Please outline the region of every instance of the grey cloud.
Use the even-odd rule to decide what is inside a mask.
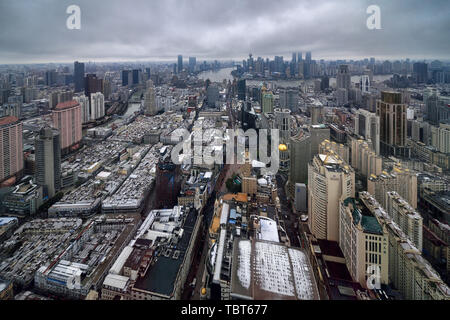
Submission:
[[[69,0],[9,1],[1,0],[0,5],[0,63],[93,60],[174,59],[177,54],[194,55],[200,58],[242,58],[250,52],[257,56],[284,55],[288,60],[292,51],[311,50],[314,58],[376,57],[449,58],[450,46],[449,38],[450,22],[447,17],[450,7],[449,1],[390,1],[386,0],[368,1],[314,1],[284,0],[280,1],[264,0],[253,1],[235,0],[220,1],[208,0],[167,0],[103,1]],[[380,5],[382,30],[367,30],[366,25],[366,7],[371,4]],[[67,30],[66,25],[66,7],[75,3],[81,7],[81,30]]]

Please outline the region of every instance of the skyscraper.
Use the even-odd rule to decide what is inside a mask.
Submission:
[[[245,100],[246,98],[246,80],[244,79],[239,79],[237,83],[237,87],[238,99],[241,100]]]
[[[406,116],[407,106],[402,101],[402,94],[398,92],[381,91],[381,99],[377,100],[376,109],[376,114],[380,119],[380,151],[383,156],[391,156],[410,157],[410,149],[406,147],[407,123]]]
[[[310,135],[303,131],[298,134],[290,138],[289,150],[290,154],[290,166],[288,186],[288,193],[289,197],[294,198],[295,191],[295,187],[296,183],[306,183],[308,178],[308,163],[310,160],[310,156],[311,140]]]
[[[330,154],[317,154],[308,165],[308,211],[309,217],[308,222],[311,233],[318,239],[324,239],[334,241],[339,241],[339,202],[355,195],[355,178],[353,169],[347,165],[336,155]]]
[[[77,61],[75,61],[74,64],[74,77],[75,93],[82,92],[84,89],[84,79],[85,67],[84,63],[81,63]]]
[[[195,71],[196,63],[196,57],[189,57],[189,72],[192,73]]]
[[[10,116],[0,118],[0,183],[13,176],[20,177],[24,168],[23,153],[22,124],[17,117]]]
[[[58,129],[60,131],[61,149],[62,154],[68,153],[72,147],[77,147],[82,138],[82,130],[81,107],[79,103],[75,99],[70,101],[58,104],[52,112],[53,127]]]
[[[100,92],[103,93],[103,79],[99,79],[95,74],[87,74],[85,78],[85,95],[90,98],[92,93]]]
[[[297,60],[298,64],[300,61],[301,63],[303,59],[302,58],[302,52],[298,52],[297,55]]]
[[[423,62],[418,62],[413,64],[413,74],[414,78],[416,81],[416,83],[426,83],[428,80],[428,67],[427,63]]]
[[[139,84],[140,82],[140,80],[141,70],[137,69],[133,69],[135,70],[132,70],[132,84],[135,85]]]
[[[157,111],[156,104],[155,95],[155,91],[154,87],[153,82],[152,80],[148,80],[147,83],[147,90],[144,95],[144,106],[145,114],[151,116],[156,115]]]
[[[131,84],[133,83],[129,81],[129,76],[130,78],[129,74],[132,72],[129,70],[122,70],[122,86],[132,85]]]
[[[308,51],[307,53],[306,51],[306,55],[305,58],[306,62],[310,63],[312,59],[312,56],[310,51]]]
[[[183,69],[183,59],[182,55],[178,55],[178,59],[177,68],[178,73],[181,73]]]
[[[351,86],[351,78],[348,65],[340,65],[338,69],[338,71],[336,79],[336,88],[338,89],[342,88],[348,90],[346,91],[350,90]]]
[[[280,144],[288,145],[287,146],[286,150],[283,148],[279,150],[280,168],[281,171],[285,171],[289,170],[289,154],[290,132],[290,123],[291,111],[288,109],[274,108],[275,123],[275,127],[279,130],[279,138]]]
[[[48,127],[40,129],[39,135],[35,139],[36,184],[43,186],[44,196],[53,197],[57,191],[61,188],[61,152],[60,135],[58,130]]]

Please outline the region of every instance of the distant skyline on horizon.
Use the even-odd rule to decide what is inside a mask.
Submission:
[[[71,0],[52,0],[34,1],[17,0],[0,2],[0,64],[69,63],[74,60],[103,62],[160,61],[175,61],[179,53],[184,57],[195,56],[199,60],[243,60],[250,51],[256,56],[271,57],[279,55],[289,61],[292,52],[311,51],[315,60],[357,60],[372,57],[382,60],[397,60],[408,57],[412,60],[450,60],[449,21],[450,2],[445,0],[428,1],[410,0],[388,1],[350,0],[345,2],[329,0],[281,0],[276,2],[265,0],[256,1],[244,0],[215,1],[203,0],[182,1],[178,0],[154,1],[136,0],[131,3],[115,0],[105,2],[81,0],[76,1],[81,13],[81,30],[71,30],[67,28],[66,21],[70,15],[66,13],[66,8],[73,4]],[[367,7],[373,4],[380,6],[381,29],[369,30],[365,22],[370,15],[366,13]]]

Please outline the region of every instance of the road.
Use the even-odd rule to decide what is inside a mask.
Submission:
[[[292,212],[292,209],[286,196],[284,187],[288,179],[283,175],[279,173],[276,177],[277,182],[278,196],[280,201],[281,213],[281,218],[284,222],[286,232],[291,244],[291,246],[296,247],[300,247],[300,243],[299,239],[300,235],[296,226],[298,223],[298,218],[296,214]]]

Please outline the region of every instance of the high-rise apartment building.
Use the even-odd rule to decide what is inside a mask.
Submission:
[[[101,92],[91,93],[90,105],[91,109],[90,118],[91,120],[95,120],[101,118],[105,116],[105,107],[104,96]]]
[[[0,183],[12,177],[20,177],[23,171],[24,166],[23,153],[22,121],[21,123],[17,117],[8,116],[0,118]]]
[[[387,192],[392,191],[396,191],[401,196],[415,209],[417,208],[417,173],[406,168],[393,167],[395,168],[389,173],[383,170],[379,176],[372,175],[368,177],[367,186],[367,191],[372,194],[383,207],[386,207],[387,196]]]
[[[419,250],[402,230],[387,213],[385,210],[369,192],[361,192],[358,197],[365,205],[377,218],[380,224],[387,228],[389,240],[389,247],[388,251],[389,255],[389,281],[401,294],[404,299],[409,300],[450,300],[450,289],[443,281],[428,261],[424,259]]]
[[[79,96],[75,96],[74,99],[76,101],[80,104],[81,108],[81,112],[82,124],[84,124],[90,121],[91,119],[90,103],[89,98],[83,94]]]
[[[365,203],[353,198],[347,198],[340,202],[339,213],[339,245],[344,255],[347,267],[353,279],[366,289],[368,285],[373,285],[368,278],[374,273],[379,274],[379,278],[380,284],[389,284],[388,275],[389,257],[388,234],[385,226],[381,225],[376,217],[367,207]]]
[[[386,211],[390,217],[401,229],[406,235],[414,244],[416,248],[422,251],[423,243],[423,218],[417,211],[412,208],[410,204],[403,199],[397,192],[393,191],[388,191],[386,197]]]
[[[330,154],[317,154],[308,165],[308,217],[309,228],[311,232],[316,238],[334,241],[339,241],[339,202],[355,195],[355,178],[353,169],[347,165],[338,156]]]
[[[75,99],[71,101],[65,102],[57,105],[55,109],[52,112],[53,127],[58,129],[60,132],[62,154],[69,152],[71,147],[76,147],[82,139],[82,129],[81,106]]]
[[[265,113],[272,113],[274,109],[274,99],[273,95],[271,91],[263,91],[262,94],[262,112]]]
[[[373,149],[378,156],[380,153],[380,121],[379,117],[375,114],[363,109],[357,109],[354,120],[354,133],[359,136],[361,136],[367,140],[370,140]]]
[[[61,187],[61,152],[60,135],[58,130],[48,127],[40,129],[39,135],[35,139],[35,143],[36,183],[41,186],[43,186],[44,193],[44,197],[47,196],[51,199]]]
[[[370,142],[352,137],[350,137],[351,155],[351,159],[350,163],[354,169],[366,178],[372,176],[372,175],[377,176],[382,173],[382,166],[383,162],[382,157],[378,155],[374,152]]]

